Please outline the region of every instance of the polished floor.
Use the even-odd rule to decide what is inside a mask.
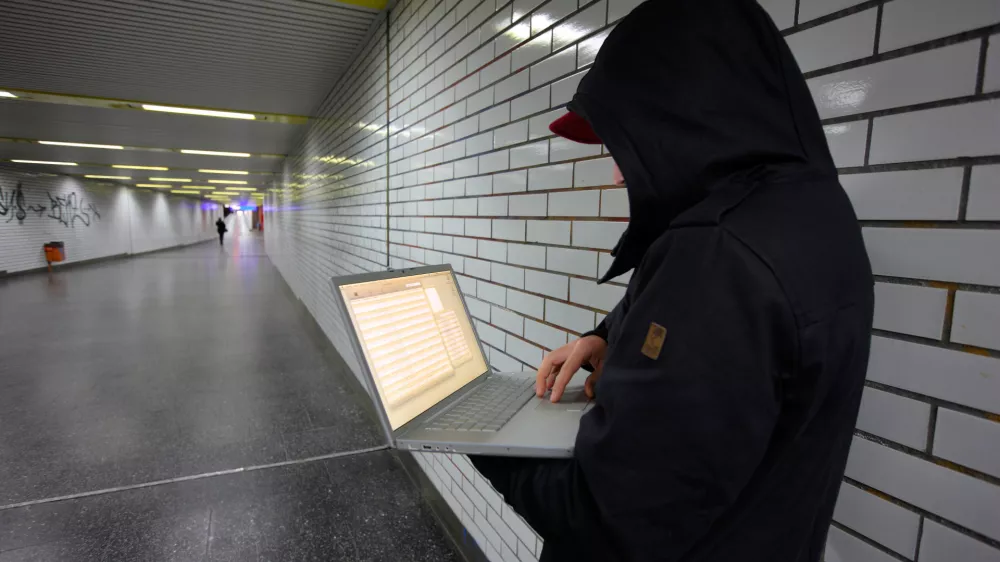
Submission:
[[[151,560],[454,560],[457,555],[392,452],[355,453],[383,445],[377,425],[336,353],[309,319],[264,253],[261,238],[236,223],[224,247],[210,243],[43,275],[18,276],[0,282],[0,561]],[[57,500],[93,491],[95,495]],[[341,453],[347,456],[306,460]]]

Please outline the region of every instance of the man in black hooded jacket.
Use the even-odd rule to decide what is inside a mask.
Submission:
[[[572,460],[471,457],[476,466],[546,542],[541,560],[645,560],[719,562],[813,562],[820,559],[849,450],[867,366],[873,308],[873,279],[856,218],[837,176],[811,96],[785,41],[764,11],[752,0],[651,0],[639,6],[613,29],[554,131],[580,142],[604,142],[625,178],[631,218],[602,282],[633,271],[625,296],[596,329],[546,358],[539,373],[539,396],[550,388],[556,401],[581,363],[595,370],[587,384],[596,396],[592,410],[582,418]]]

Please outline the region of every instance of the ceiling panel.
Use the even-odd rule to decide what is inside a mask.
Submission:
[[[195,148],[220,151],[283,154],[304,125],[296,125],[168,114],[136,110],[123,110],[43,103],[22,102],[17,100],[0,100],[0,137],[165,148]],[[6,143],[0,143],[0,158],[7,158],[5,148]]]
[[[302,115],[310,113],[332,86],[377,14],[376,10],[321,0],[125,0],[4,0],[0,26],[0,87],[136,100],[168,104]]]
[[[0,158],[104,164],[135,164],[153,166],[166,166],[172,168],[199,169],[218,169],[272,172],[280,160],[273,158],[240,158],[194,155],[166,152],[135,151],[51,146],[23,143],[0,142]]]

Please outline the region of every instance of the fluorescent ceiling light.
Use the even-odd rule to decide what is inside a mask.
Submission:
[[[171,193],[178,194],[182,194],[199,195],[202,193],[198,191],[188,190],[171,190]]]
[[[217,174],[245,175],[247,175],[250,173],[247,171],[221,170],[213,169],[199,169],[198,171],[202,173]]]
[[[215,117],[236,119],[253,120],[256,118],[254,114],[237,112],[211,110],[159,105],[143,104],[142,107],[145,110],[161,112]]]
[[[18,96],[6,91],[0,91],[0,98],[17,98]]]
[[[223,191],[221,192],[212,192],[211,195],[216,196],[236,196],[240,195],[240,194],[236,192],[231,192]]]
[[[236,152],[225,152],[215,151],[195,150],[183,149],[179,151],[184,154],[217,156],[238,157],[248,158],[252,155],[248,153]]]
[[[40,144],[47,145],[62,146],[86,148],[93,148],[115,150],[122,150],[125,148],[120,145],[108,145],[102,144],[80,143],[71,142],[49,141],[36,141]]]
[[[256,191],[256,188],[252,187],[226,187],[225,189],[232,191]]]
[[[179,178],[154,177],[153,177],[148,178],[153,181],[167,182],[176,183],[184,183],[191,182],[191,179]]]
[[[248,182],[244,180],[208,180],[208,183],[223,184],[242,185],[246,185]]]
[[[214,186],[191,185],[185,185],[184,188],[186,189],[207,190],[211,190],[218,189],[218,187]]]
[[[98,175],[85,175],[84,178],[97,179],[122,180],[130,180],[133,179],[129,176],[120,176]]]
[[[34,164],[54,165],[58,166],[77,166],[77,163],[69,162],[48,161],[26,160],[10,160],[15,163]]]
[[[155,166],[126,165],[112,165],[113,168],[120,169],[148,170],[157,171],[168,171],[169,168],[165,167]]]
[[[138,184],[137,185],[136,183],[137,187],[153,188],[168,188],[173,187],[167,184],[155,184],[142,183]]]

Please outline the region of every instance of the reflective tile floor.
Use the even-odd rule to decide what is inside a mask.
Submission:
[[[212,243],[41,275],[15,277],[0,282],[0,561],[181,560],[456,560],[457,555],[393,454],[382,451],[191,479],[21,507],[9,507],[45,499],[371,448],[383,444],[377,425],[336,353],[309,319],[266,256],[259,235],[237,229],[222,248]]]

